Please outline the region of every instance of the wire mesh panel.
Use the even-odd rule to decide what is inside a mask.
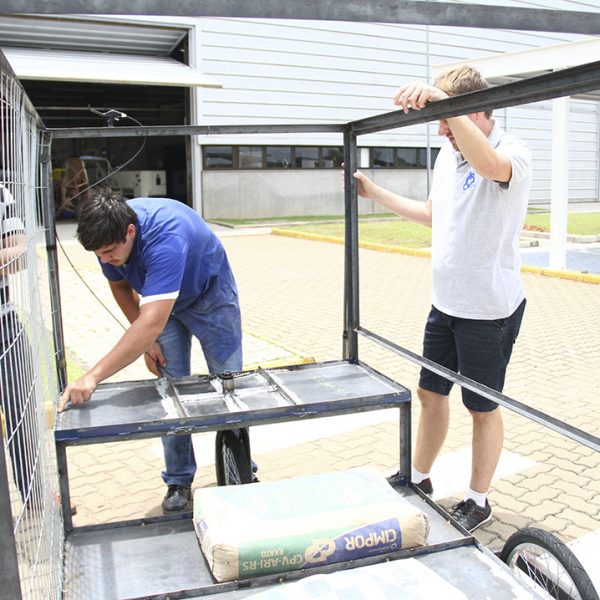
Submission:
[[[41,135],[39,119],[4,59],[0,56],[0,125],[1,131],[0,188],[0,392],[2,422],[2,441],[0,455],[0,598],[59,598],[61,593],[62,525],[57,498],[57,481],[51,421],[58,392],[58,382],[53,337],[53,307],[46,244],[49,211],[42,210],[40,178]]]

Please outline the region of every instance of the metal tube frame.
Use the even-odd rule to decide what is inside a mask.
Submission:
[[[58,260],[57,255],[54,204],[52,193],[51,137],[47,131],[42,133],[40,143],[40,165],[41,171],[40,175],[42,208],[46,235],[46,246],[50,288],[50,295],[57,374],[59,387],[62,391],[67,384],[67,375],[60,292]]]
[[[420,366],[425,367],[433,372],[498,404],[549,428],[550,429],[594,450],[600,453],[600,438],[569,425],[549,415],[511,398],[442,366],[384,338],[360,326],[357,331],[360,335],[398,355],[403,357]]]
[[[345,225],[345,262],[343,356],[345,360],[358,361],[358,334],[422,366],[426,366],[450,380],[572,439],[600,452],[600,439],[568,425],[544,413],[537,411],[502,394],[437,365],[382,337],[360,327],[359,298],[358,230],[358,216],[356,182],[351,174],[357,169],[357,136],[361,135],[489,109],[513,106],[593,91],[600,89],[600,61],[589,63],[451,98],[430,104],[421,110],[405,113],[399,110],[341,125],[323,124],[319,125],[291,124],[287,125],[136,127],[52,129],[48,130],[56,139],[103,137],[134,137],[156,135],[195,135],[199,133],[209,135],[250,133],[329,132],[343,132],[344,141]],[[408,473],[407,451],[410,447],[410,429],[405,415],[401,413],[401,425],[405,439],[401,440],[401,473]]]
[[[351,122],[344,125],[229,126],[127,127],[47,130],[55,139],[106,137],[131,137],[157,135],[211,135],[245,133],[344,132],[345,227],[344,324],[343,355],[345,360],[358,361],[358,334],[415,363],[428,368],[452,381],[496,402],[501,405],[599,452],[600,439],[581,431],[432,362],[360,326],[359,297],[358,209],[356,183],[352,175],[357,167],[357,136],[487,109],[507,107],[600,89],[600,61],[430,104],[422,110],[405,114],[399,111]],[[351,0],[342,6],[338,3],[323,4],[314,0],[308,0],[303,7],[303,18],[365,21],[369,20],[464,26],[542,30],[547,31],[570,31],[570,26],[578,33],[600,33],[600,25],[597,14],[531,9],[512,9],[443,3],[404,1],[391,7],[388,0]],[[264,16],[285,18],[286,2],[263,0],[259,3],[225,0],[220,3],[182,0],[177,6],[178,14],[184,14],[186,10],[213,10],[213,14],[244,16]],[[396,481],[406,483],[410,469],[410,403],[400,406],[400,469]],[[70,511],[66,446],[60,442],[57,446],[57,455],[65,531],[70,531],[73,527]],[[40,4],[39,0],[24,2],[8,0],[11,12],[45,12],[49,6],[56,8],[58,3],[52,0]],[[87,3],[84,11],[78,2],[62,0],[60,7],[65,12],[114,12],[115,6],[109,11],[98,0]],[[158,10],[174,10],[163,1],[144,3],[144,14],[153,14],[151,4]],[[117,3],[121,14],[131,14],[138,4],[136,0]],[[48,239],[49,252],[55,252],[51,234]],[[2,450],[0,453],[0,470],[6,467]],[[388,19],[373,9],[384,4],[383,11]],[[8,548],[8,561],[14,557],[14,549]],[[473,543],[474,538],[466,538],[461,543]],[[256,14],[269,8],[274,8],[267,14]],[[0,510],[4,500],[0,487]],[[533,21],[526,19],[529,10]],[[0,477],[1,486],[7,477]],[[423,550],[431,553],[431,546]],[[11,541],[11,535],[2,537]]]
[[[398,110],[344,124],[307,125],[303,124],[271,125],[167,126],[68,128],[48,129],[54,139],[73,139],[156,136],[249,134],[260,133],[345,133],[348,129],[356,136],[377,132],[480,111],[497,109],[600,90],[600,60],[573,67],[554,71],[550,73],[465,94],[430,104],[418,111],[403,112]]]
[[[348,127],[344,132],[344,185],[345,207],[345,258],[344,281],[344,320],[343,343],[343,358],[354,362],[358,361],[358,344],[356,330],[359,324],[359,266],[358,243],[358,211],[356,182],[353,175],[357,168],[357,140],[355,135]]]
[[[67,449],[65,444],[61,443],[56,443],[56,457],[58,473],[60,498],[63,520],[63,529],[66,534],[72,530],[73,526],[71,504],[69,478],[68,472]]]

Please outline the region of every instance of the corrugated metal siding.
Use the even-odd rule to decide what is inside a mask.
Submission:
[[[299,21],[223,19],[200,19],[200,71],[223,82],[223,90],[203,90],[198,113],[203,124],[246,123],[302,123],[345,122],[393,110],[392,95],[402,82],[412,79],[425,79],[432,65],[584,39],[580,36],[564,34],[378,24]],[[528,141],[534,150],[535,162],[533,201],[549,200],[551,110],[547,105],[510,108],[497,117],[510,131]],[[571,108],[577,154],[572,157],[571,195],[573,199],[597,198],[597,132],[595,149],[590,131],[598,131],[598,116],[593,103],[573,102]],[[427,143],[427,125],[360,137],[360,145],[392,145],[423,146]],[[340,137],[332,134],[317,136],[258,136],[230,139],[219,138],[219,143],[307,143],[340,144]],[[600,6],[589,0],[549,0],[542,2],[519,0],[502,0],[504,6],[536,7],[600,12]],[[435,146],[441,141],[436,134],[437,126],[429,124],[430,143]],[[578,141],[582,136],[586,139],[583,147]],[[485,0],[487,4],[499,4],[494,0]]]
[[[344,24],[280,21],[263,22],[250,20],[207,19],[203,21],[201,39],[201,70],[209,77],[213,73],[222,73],[226,79],[222,94],[204,96],[203,115],[208,122],[228,122],[232,115],[244,122],[340,122],[364,117],[391,109],[391,96],[398,85],[399,77],[422,77],[426,74],[425,35],[424,30],[367,24]]]
[[[571,100],[569,148],[569,195],[571,199],[576,201],[593,200],[598,198],[598,176],[600,168],[599,137],[599,122],[598,103],[587,102]]]

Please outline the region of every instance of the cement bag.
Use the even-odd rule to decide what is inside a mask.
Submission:
[[[194,497],[194,525],[204,554],[216,581],[226,581],[319,566],[422,545],[426,543],[429,527],[426,515],[396,493],[383,476],[371,469],[362,468],[285,480],[196,490]]]

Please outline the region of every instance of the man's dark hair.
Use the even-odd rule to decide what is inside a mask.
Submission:
[[[125,242],[128,226],[137,223],[137,216],[134,210],[127,204],[126,200],[120,193],[109,190],[99,190],[91,193],[89,197],[80,207],[78,219],[77,234],[78,240],[87,251],[94,251],[105,246]]]

